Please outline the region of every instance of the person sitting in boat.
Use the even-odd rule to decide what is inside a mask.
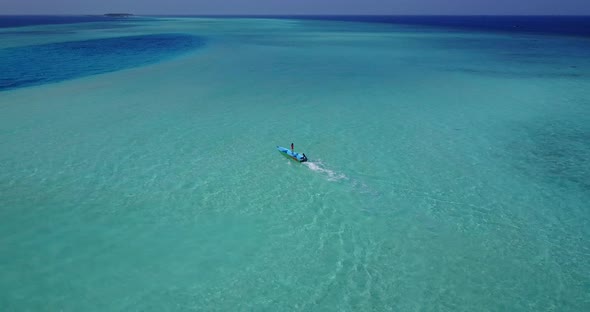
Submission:
[[[305,154],[303,152],[302,157],[303,155],[302,161],[307,161],[308,160]]]

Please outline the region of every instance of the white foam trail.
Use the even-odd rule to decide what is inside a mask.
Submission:
[[[310,161],[302,163],[303,164],[313,171],[323,174],[327,177],[329,181],[336,181],[346,179],[348,179],[344,174],[335,172],[324,167],[322,163],[320,162],[308,162]]]

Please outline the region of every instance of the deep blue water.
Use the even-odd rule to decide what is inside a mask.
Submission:
[[[351,15],[286,15],[276,16],[254,15],[245,15],[240,17],[244,17],[293,19],[344,21],[396,24],[409,25],[418,25],[442,27],[449,29],[470,29],[509,32],[520,32],[544,34],[557,34],[590,37],[590,16],[437,16],[433,15],[425,16],[379,16],[363,15],[359,16]],[[222,16],[225,17],[237,17],[239,16]]]
[[[583,36],[590,36],[590,16],[340,16],[334,17],[320,17],[323,19],[333,20],[354,21],[371,22],[395,24],[420,25],[434,26],[467,29],[473,29],[499,31],[522,32],[553,34],[561,34]]]
[[[192,36],[167,34],[59,43],[6,49],[0,49],[0,91],[53,82],[128,68],[158,61],[197,47],[203,44],[203,40]],[[399,25],[419,25],[436,27],[436,31],[453,31],[457,29],[485,31],[493,31],[580,36],[590,38],[590,16],[341,16],[333,15],[263,16],[249,15],[247,16],[218,16],[222,17],[262,17],[266,18],[345,21],[394,24]],[[149,17],[117,18],[95,15],[97,16],[0,16],[0,28],[50,24],[82,23],[79,28],[103,29],[134,26],[135,22],[143,20]],[[54,30],[38,30],[24,31],[12,29],[0,30],[0,37],[31,35],[43,36],[49,33],[65,35],[75,30],[60,29]]]
[[[265,15],[215,15],[219,17],[240,17],[294,19],[302,19],[363,22],[378,23],[433,26],[444,27],[451,29],[472,29],[496,31],[525,32],[547,34],[557,34],[590,37],[590,16],[436,16],[432,15],[426,16],[417,16],[337,15],[277,15],[273,16]],[[117,18],[98,15],[64,16],[26,16],[0,15],[0,28],[38,25],[95,22],[117,22],[123,24],[144,19],[147,17]]]
[[[132,36],[113,38],[66,42],[12,48],[0,49],[0,91],[42,84],[119,70],[156,62],[202,46],[204,42],[203,38],[182,34],[157,34],[153,35]]]
[[[56,24],[84,23],[93,22],[110,22],[117,21],[126,22],[128,21],[137,20],[137,17],[129,18],[120,18],[97,15],[20,15],[0,15],[0,28],[14,27],[31,26],[35,25]]]

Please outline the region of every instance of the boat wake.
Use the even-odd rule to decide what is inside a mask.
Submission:
[[[335,182],[340,181],[347,181],[346,183],[351,189],[354,192],[376,196],[380,196],[380,193],[374,190],[368,185],[364,183],[364,182],[353,177],[351,178],[344,174],[329,169],[320,161],[310,161],[301,163],[313,171],[325,177],[329,181]]]
[[[306,166],[313,171],[317,172],[327,177],[328,180],[331,181],[347,180],[348,178],[347,176],[341,173],[336,172],[326,168],[325,167],[320,161],[316,162],[312,162],[308,161],[309,162],[303,162],[302,164]]]

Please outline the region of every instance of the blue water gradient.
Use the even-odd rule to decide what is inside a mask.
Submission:
[[[586,16],[340,16],[336,17],[326,17],[331,20],[352,21],[373,22],[395,24],[424,25],[442,27],[447,27],[465,29],[472,29],[496,31],[523,32],[551,34],[558,34],[584,36],[590,36],[590,17]]]
[[[0,91],[37,85],[120,70],[160,61],[203,46],[204,42],[202,38],[190,35],[180,34],[156,34],[152,35],[132,36],[57,43],[2,49],[0,53]]]
[[[590,89],[590,42],[587,38],[374,23],[265,19],[192,19],[155,20],[124,31],[78,29],[112,24],[107,22],[4,29],[11,32],[41,30],[72,32],[72,36],[33,33],[5,40],[0,29],[0,45],[14,48],[12,66],[37,71],[46,56],[66,58],[51,70],[78,70],[80,65],[109,68],[149,53],[168,53],[169,40],[156,47],[149,41],[171,31],[205,38],[207,46],[177,59],[142,68],[0,93],[0,311],[392,311],[590,311]],[[282,157],[274,147],[292,143],[310,159],[300,165]],[[98,51],[68,51],[61,41],[72,48],[84,44],[111,51],[108,56],[96,56]],[[133,43],[127,39],[74,42],[70,41],[152,34]]]
[[[431,26],[461,29],[471,29],[510,32],[524,32],[544,34],[557,34],[590,37],[590,16],[488,16],[484,15],[468,16],[429,15],[425,16],[399,15],[214,15],[218,17],[230,18],[234,17],[239,18],[249,17],[254,18],[266,18],[312,20],[346,21],[376,23]],[[0,15],[0,28],[52,24],[86,23],[91,22],[113,22],[118,23],[122,26],[138,21],[150,19],[146,16],[136,16],[129,18],[121,18],[98,15],[69,15],[65,16],[45,15],[37,15],[33,16],[27,15]],[[205,16],[209,17],[212,15],[185,15],[185,17],[192,17]],[[183,17],[177,15],[160,15],[160,17],[168,16]]]
[[[437,27],[439,31],[443,30],[458,29],[471,29],[481,31],[518,32],[541,34],[571,35],[575,36],[590,37],[590,16],[488,16],[484,15],[480,16],[451,16],[445,15],[441,16],[433,15],[422,16],[402,15],[301,15],[278,15],[274,16],[264,15],[254,15],[230,16],[224,15],[219,17],[229,18],[234,17],[267,18],[286,19],[340,21],[393,24],[404,25],[413,25],[432,26]]]

